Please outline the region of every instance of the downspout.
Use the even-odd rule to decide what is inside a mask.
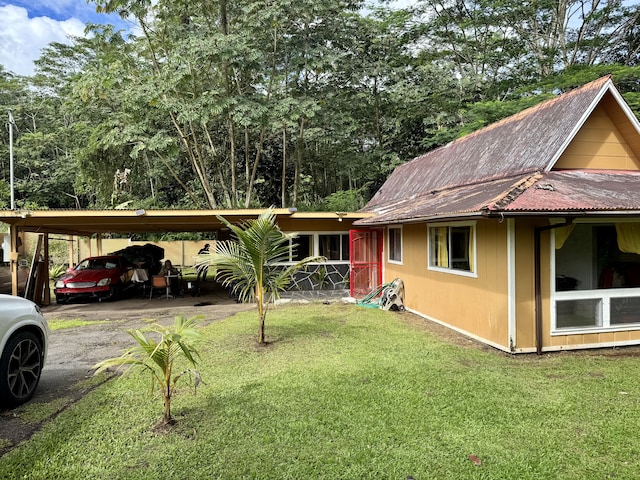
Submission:
[[[550,231],[559,228],[571,225],[576,219],[567,219],[564,223],[545,226],[543,227],[534,227],[534,274],[535,278],[534,282],[535,298],[535,325],[536,351],[537,355],[542,355],[542,309],[541,282],[541,233],[545,231]]]

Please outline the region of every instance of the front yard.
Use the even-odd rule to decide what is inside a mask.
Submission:
[[[178,423],[166,432],[153,429],[163,410],[158,394],[149,396],[149,378],[135,372],[105,383],[46,425],[38,434],[0,459],[0,478],[52,479],[109,478],[340,479],[572,479],[636,479],[640,470],[640,362],[639,349],[511,357],[440,332],[408,313],[397,314],[350,305],[319,305],[279,307],[267,316],[266,336],[272,343],[265,347],[256,346],[257,322],[254,312],[246,312],[202,328],[200,371],[204,381],[195,394],[185,382],[172,406]]]

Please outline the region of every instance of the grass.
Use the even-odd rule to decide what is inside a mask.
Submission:
[[[50,330],[53,331],[64,329],[80,327],[90,325],[102,324],[107,323],[114,323],[104,320],[99,320],[91,321],[79,319],[51,319],[46,323],[48,323]]]
[[[455,344],[406,319],[411,316],[343,305],[279,307],[267,317],[267,347],[256,346],[257,320],[251,311],[203,328],[200,369],[204,382],[195,395],[186,383],[174,400],[173,411],[179,424],[165,433],[153,429],[163,410],[159,395],[149,396],[149,378],[132,371],[99,387],[47,424],[39,434],[0,459],[0,478],[52,479],[63,478],[155,479],[160,478],[283,479],[317,478],[336,479],[575,479],[638,478],[640,460],[637,427],[640,422],[640,366],[637,357],[579,353],[511,357],[500,352]],[[471,454],[479,459],[480,466],[470,460]]]
[[[66,397],[62,397],[52,401],[43,403],[39,402],[33,402],[23,405],[12,413],[25,422],[30,423],[39,423],[47,419],[59,411],[69,403],[70,399]]]

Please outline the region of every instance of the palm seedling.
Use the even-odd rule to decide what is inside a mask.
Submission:
[[[191,342],[201,336],[196,328],[202,317],[193,317],[188,319],[183,316],[177,316],[171,328],[156,324],[143,331],[133,329],[128,331],[138,344],[125,352],[121,356],[104,360],[94,365],[95,375],[109,368],[128,366],[138,366],[149,372],[151,376],[151,385],[152,393],[157,386],[162,393],[164,402],[163,425],[173,423],[171,412],[171,401],[176,390],[176,384],[186,374],[195,377],[194,384],[196,388],[201,381],[199,374],[196,369],[198,353]],[[181,358],[185,359],[192,368],[175,372],[177,362]]]

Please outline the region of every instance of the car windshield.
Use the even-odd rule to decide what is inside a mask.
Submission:
[[[91,269],[95,270],[102,269],[110,269],[117,268],[117,264],[115,260],[108,260],[100,258],[94,259],[87,259],[78,264],[75,270],[80,270]]]

